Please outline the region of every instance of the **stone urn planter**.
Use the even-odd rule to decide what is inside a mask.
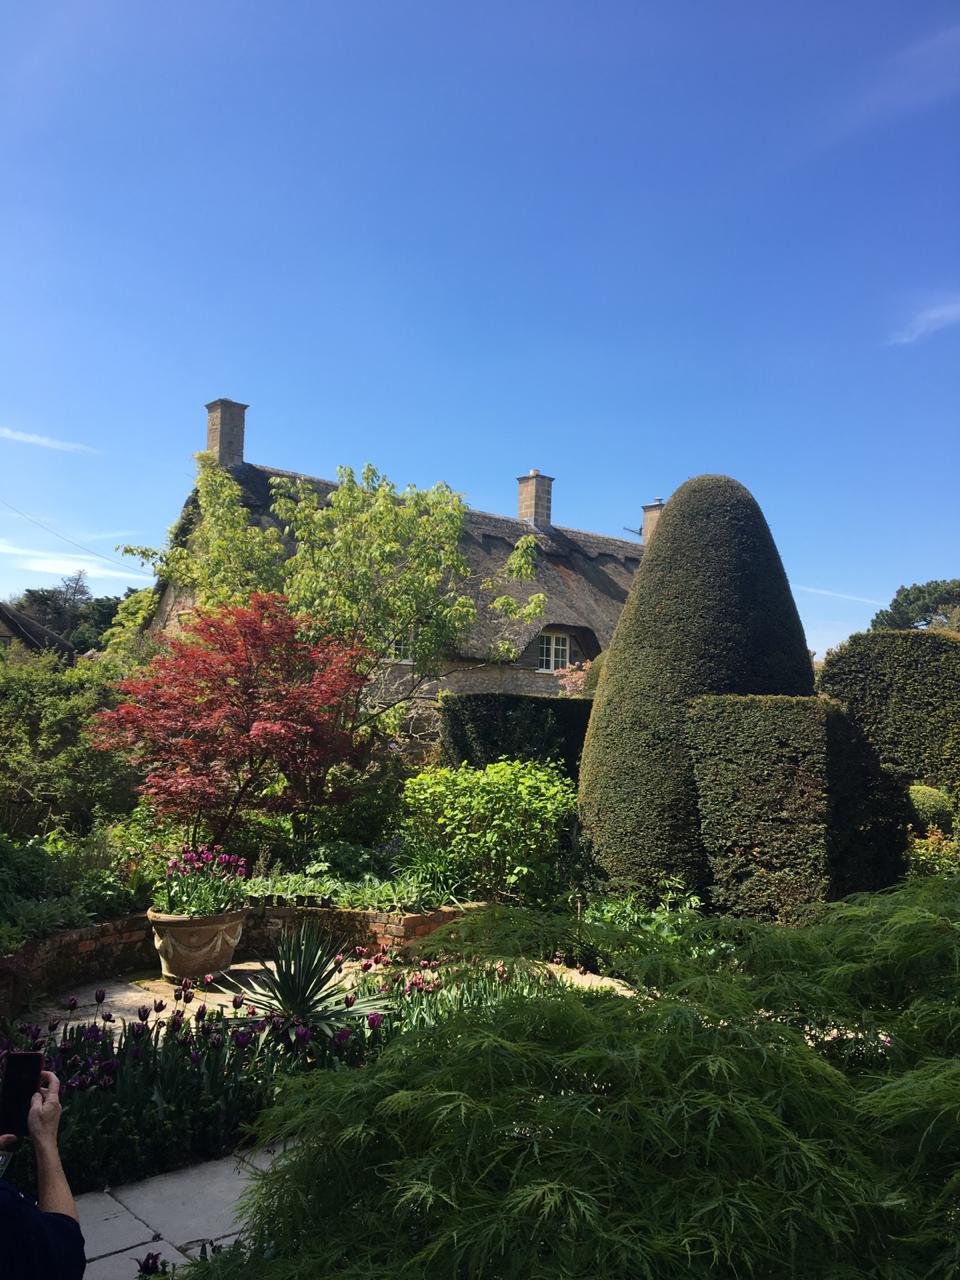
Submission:
[[[150,908],[146,914],[153,928],[155,945],[160,957],[163,976],[172,981],[224,971],[231,965],[248,912],[247,907],[210,916],[189,916],[163,913]]]

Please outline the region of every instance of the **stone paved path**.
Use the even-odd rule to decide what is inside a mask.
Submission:
[[[173,1265],[197,1257],[203,1242],[227,1243],[235,1238],[238,1230],[238,1201],[257,1168],[265,1167],[270,1153],[255,1153],[212,1161],[98,1193],[83,1194],[76,1199],[85,1242],[88,1265],[84,1280],[135,1280],[138,1260],[148,1253],[158,1253]]]

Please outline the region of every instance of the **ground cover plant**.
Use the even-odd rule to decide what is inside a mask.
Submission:
[[[826,906],[803,928],[691,915],[667,938],[619,926],[612,908],[592,920],[504,908],[469,915],[427,945],[492,966],[531,963],[560,937],[568,947],[603,955],[634,993],[580,992],[558,983],[471,1008],[395,1037],[363,1071],[292,1079],[257,1125],[261,1139],[298,1139],[249,1195],[247,1242],[194,1274],[280,1280],[302,1277],[540,1277],[733,1277],[910,1280],[957,1275],[960,1259],[956,1208],[960,1098],[960,878],[930,877]]]

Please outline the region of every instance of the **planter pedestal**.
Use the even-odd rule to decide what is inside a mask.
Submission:
[[[188,977],[220,972],[230,967],[248,912],[244,908],[206,917],[194,917],[161,913],[151,909],[146,913],[153,928],[155,945],[160,958],[163,976],[173,982]]]

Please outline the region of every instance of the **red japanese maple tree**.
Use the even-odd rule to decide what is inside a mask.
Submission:
[[[302,639],[313,620],[292,614],[283,596],[254,594],[245,606],[197,612],[164,653],[154,658],[142,676],[124,680],[119,687],[129,700],[96,718],[97,745],[123,750],[147,772],[141,790],[159,811],[189,823],[194,841],[204,826],[213,840],[220,843],[243,811],[254,809],[293,812],[312,808],[337,798],[328,781],[334,764],[357,763],[362,749],[354,729],[366,655],[331,638],[310,643]]]

